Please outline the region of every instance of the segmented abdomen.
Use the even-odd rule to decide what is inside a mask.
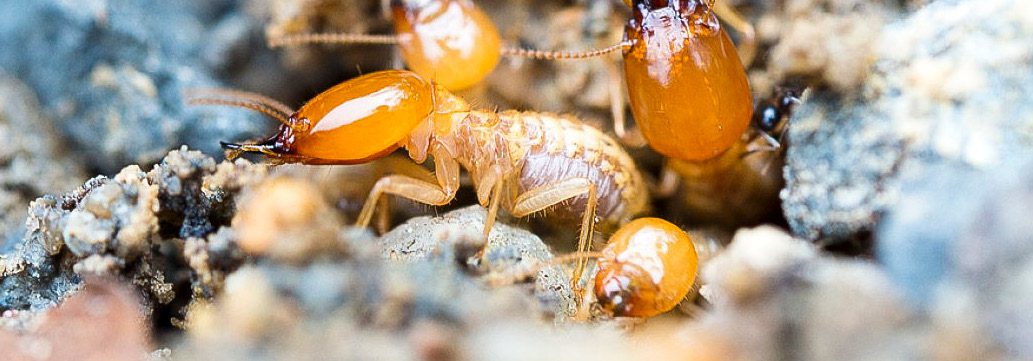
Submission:
[[[647,192],[642,178],[630,156],[614,139],[573,117],[546,113],[506,111],[499,114],[500,119],[499,128],[507,133],[510,142],[522,142],[523,162],[517,181],[521,193],[545,185],[570,178],[584,178],[596,185],[598,201],[596,213],[601,222],[616,225],[621,223],[646,210]],[[550,210],[550,217],[580,219],[587,201],[587,196],[582,196]]]

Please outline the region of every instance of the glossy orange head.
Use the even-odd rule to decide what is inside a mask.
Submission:
[[[633,18],[626,27],[626,38],[634,44],[625,51],[625,72],[633,114],[651,147],[669,157],[690,161],[700,161],[716,157],[734,144],[748,127],[752,112],[752,98],[744,69],[734,46],[705,0],[633,0]]]
[[[627,317],[651,317],[672,309],[687,295],[695,280],[698,269],[698,258],[692,241],[684,231],[667,221],[657,218],[639,218],[620,228],[611,238],[598,261],[598,271],[595,278],[595,296],[602,309],[611,315]]]
[[[392,0],[392,9],[396,31],[399,37],[402,54],[410,69],[450,90],[459,90],[467,88],[483,80],[494,68],[500,59],[501,43],[498,31],[490,19],[469,0]]]
[[[411,132],[434,112],[436,104],[434,86],[413,72],[399,70],[388,70],[368,74],[341,83],[316,96],[289,117],[286,124],[281,125],[278,132],[263,143],[249,146],[224,144],[227,148],[248,151],[256,151],[285,158],[296,158],[305,163],[346,164],[363,163],[386,155],[406,143]]]

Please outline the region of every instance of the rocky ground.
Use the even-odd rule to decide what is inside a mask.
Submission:
[[[270,130],[273,123],[243,111],[185,107],[181,97],[193,87],[227,86],[262,92],[296,105],[321,89],[356,74],[400,64],[394,49],[374,46],[266,49],[263,34],[308,31],[391,32],[378,1],[354,0],[139,1],[95,0],[82,2],[13,0],[0,5],[11,17],[0,26],[0,181],[0,347],[8,359],[184,360],[201,359],[530,359],[869,360],[873,359],[1014,360],[1033,359],[1033,224],[1027,220],[1033,182],[1033,6],[1021,0],[960,1],[728,0],[756,26],[759,55],[747,66],[755,97],[767,97],[777,85],[808,87],[790,124],[780,205],[774,224],[736,229],[717,229],[676,219],[677,200],[657,200],[653,207],[697,237],[703,265],[698,290],[670,313],[649,320],[578,318],[567,266],[542,264],[571,248],[569,227],[503,217],[491,234],[492,247],[482,263],[470,262],[483,226],[484,211],[465,188],[451,206],[437,209],[393,200],[393,218],[380,221],[385,234],[350,227],[366,194],[380,175],[400,170],[427,173],[399,156],[360,166],[271,166],[256,160],[223,161],[217,141],[250,138]],[[484,106],[571,112],[608,131],[616,56],[577,63],[505,59],[487,82],[462,94]],[[541,49],[591,49],[619,41],[628,12],[621,1],[490,1],[478,1],[499,24],[505,43]],[[660,158],[645,148],[631,151],[651,179],[657,177]]]

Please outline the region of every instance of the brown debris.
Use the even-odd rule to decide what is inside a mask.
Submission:
[[[129,288],[114,281],[96,278],[87,280],[84,289],[64,302],[58,307],[40,316],[41,320],[33,329],[21,332],[0,329],[0,347],[3,351],[5,360],[24,360],[28,361],[53,360],[114,361],[143,359],[151,349],[149,333],[139,301]]]
[[[232,222],[237,234],[237,243],[243,251],[253,255],[265,255],[283,262],[299,262],[317,257],[320,253],[333,251],[338,245],[331,236],[342,226],[339,216],[326,202],[320,193],[320,189],[310,183],[303,180],[280,176],[267,179],[244,193],[238,203],[238,210]]]

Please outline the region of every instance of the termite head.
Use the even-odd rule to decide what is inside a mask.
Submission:
[[[728,34],[723,30],[710,6],[713,0],[634,0],[634,17],[626,27],[625,40],[633,44],[624,51],[625,78],[633,115],[650,147],[667,157],[690,161],[702,161],[716,158],[734,145],[749,126],[753,108],[753,101],[745,71]]]
[[[698,268],[698,259],[692,239],[674,224],[659,218],[639,218],[623,226],[612,236],[598,259],[594,287],[594,295],[601,309],[612,316],[629,317],[651,317],[672,309],[686,296],[694,282]]]
[[[341,83],[316,96],[297,111],[288,116],[278,117],[282,124],[274,135],[257,144],[222,143],[224,147],[232,151],[245,152],[257,152],[270,156],[316,164],[354,164],[363,163],[383,157],[402,146],[408,146],[413,143],[426,147],[434,133],[420,133],[421,125],[430,123],[430,129],[435,129],[434,121],[439,115],[464,106],[461,100],[411,71],[391,70],[367,74]],[[425,140],[413,140],[417,132]]]
[[[269,156],[278,157],[292,153],[292,148],[295,142],[296,129],[302,128],[297,118],[296,113],[288,117],[286,123],[280,125],[276,133],[262,141],[255,143],[242,143],[220,142],[221,146],[235,155],[229,158],[234,158],[241,153],[260,153]]]
[[[711,8],[713,0],[624,0],[633,9],[633,16],[626,28],[626,37],[630,40],[641,40],[642,37],[650,35],[658,29],[674,27],[685,30],[687,36],[696,35],[711,35],[716,34],[719,28],[719,23]]]
[[[769,100],[759,103],[754,113],[753,126],[757,129],[778,140],[785,131],[790,117],[795,106],[800,103],[799,97],[801,93],[798,89],[790,88],[777,88],[773,98]]]
[[[482,81],[495,67],[500,59],[501,39],[497,29],[489,17],[470,0],[392,0],[392,16],[402,56],[409,68],[425,77],[429,78],[451,90],[459,90],[468,88]]]
[[[643,305],[651,305],[655,297],[659,292],[658,285],[650,278],[649,274],[635,264],[627,263],[607,263],[600,259],[600,268],[596,275],[594,292],[597,301],[601,308],[606,314],[616,317],[649,317],[656,313],[651,308]]]

